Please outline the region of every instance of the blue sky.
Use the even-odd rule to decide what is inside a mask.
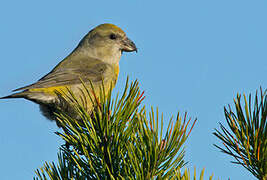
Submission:
[[[213,173],[217,179],[241,179],[245,180],[256,179],[243,168],[230,163],[233,159],[221,153],[212,144],[221,144],[212,134],[215,128],[219,128],[219,122],[225,123],[223,107],[228,104],[233,105],[233,99],[237,93],[254,93],[261,86],[266,89],[267,55],[267,26],[266,22],[267,12],[267,1],[230,0],[218,1],[211,0],[171,1],[86,1],[56,1],[48,0],[40,2],[31,0],[17,1],[0,1],[0,47],[1,51],[0,96],[8,95],[14,89],[34,82],[50,71],[54,66],[73,50],[81,38],[93,27],[106,22],[115,24],[121,27],[136,44],[139,49],[138,53],[125,53],[121,59],[120,65],[121,69],[117,86],[115,92],[123,88],[127,75],[133,80],[138,79],[146,97],[144,104],[148,110],[151,105],[159,107],[160,112],[164,113],[166,125],[171,114],[176,115],[178,110],[183,113],[187,111],[192,118],[199,118],[186,145],[186,158],[189,162],[188,168],[196,166],[199,174],[201,168],[206,168],[205,175]],[[1,120],[0,133],[0,162],[1,179],[11,180],[16,179],[32,179],[35,169],[40,167],[46,161],[50,162],[57,159],[58,146],[63,142],[53,133],[58,130],[55,124],[47,120],[40,114],[38,106],[31,102],[19,99],[0,101]]]

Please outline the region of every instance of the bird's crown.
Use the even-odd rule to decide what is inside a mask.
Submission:
[[[125,32],[122,29],[117,26],[113,24],[106,23],[104,24],[99,25],[93,29],[90,33],[94,33],[99,32],[105,34],[108,32],[112,32],[120,34],[124,34],[125,36]]]

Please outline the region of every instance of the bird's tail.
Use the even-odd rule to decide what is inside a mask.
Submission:
[[[15,93],[7,96],[1,97],[0,98],[1,99],[17,98],[26,98],[24,97],[28,94],[25,92],[18,92],[20,93]]]

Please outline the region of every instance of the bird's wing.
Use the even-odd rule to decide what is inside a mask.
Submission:
[[[62,61],[61,65],[55,68],[49,73],[43,77],[38,81],[37,82],[27,86],[13,90],[16,91],[23,90],[27,90],[39,88],[43,88],[60,86],[78,84],[76,83],[81,83],[81,79],[85,82],[92,81],[90,82],[96,83],[100,83],[108,77],[113,79],[114,74],[114,70],[112,66],[99,60],[92,58],[88,58],[86,59],[82,59],[69,61],[65,61],[67,62]]]

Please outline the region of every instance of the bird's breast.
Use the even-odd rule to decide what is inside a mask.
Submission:
[[[119,73],[119,65],[117,65],[119,64],[115,65],[114,70],[116,78],[117,80]]]

